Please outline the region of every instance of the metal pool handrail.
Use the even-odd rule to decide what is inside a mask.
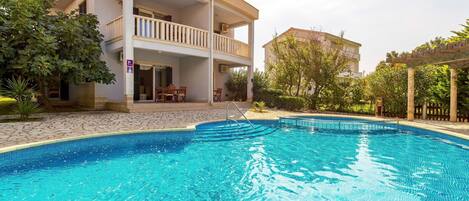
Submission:
[[[235,102],[228,102],[226,105],[226,120],[229,120],[228,110],[229,110],[230,103],[235,106],[235,108],[244,118],[250,125],[250,126],[254,128],[254,125],[252,123],[245,115],[238,106]]]

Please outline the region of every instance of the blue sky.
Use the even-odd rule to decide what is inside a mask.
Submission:
[[[339,34],[343,29],[346,38],[362,43],[361,54],[360,71],[364,70],[368,73],[374,70],[377,63],[384,58],[386,53],[393,50],[400,51],[407,51],[438,36],[451,36],[451,30],[459,30],[461,25],[469,16],[469,0],[245,0],[260,10],[260,18],[255,25],[255,67],[263,69],[264,63],[264,52],[262,45],[271,40],[275,32],[281,33],[292,27],[311,29],[328,32],[332,34]],[[237,36],[244,38],[247,34],[245,29],[237,30]]]

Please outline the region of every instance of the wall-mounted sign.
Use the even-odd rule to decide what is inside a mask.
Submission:
[[[134,64],[133,60],[129,60],[131,59],[127,60],[127,73],[133,73],[134,69]]]

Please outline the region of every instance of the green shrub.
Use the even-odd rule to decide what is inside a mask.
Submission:
[[[24,101],[19,101],[17,104],[16,112],[20,115],[20,119],[23,120],[24,120],[28,119],[31,114],[36,113],[40,111],[38,104],[29,100],[22,100]]]
[[[301,97],[287,96],[279,96],[277,102],[277,107],[279,108],[288,110],[293,111],[298,111],[304,109],[306,105],[307,100]]]
[[[274,108],[272,107],[277,107],[278,98],[283,95],[283,92],[281,90],[277,89],[262,89],[264,90],[260,90],[257,96],[255,96],[255,101],[261,102],[265,102],[266,106],[269,107]]]
[[[254,109],[254,111],[262,113],[265,112],[265,108],[266,106],[265,102],[261,102],[263,101],[259,102],[255,102],[253,103]]]
[[[233,70],[230,72],[230,76],[228,80],[225,84],[225,85],[228,90],[230,94],[230,99],[236,101],[245,101],[247,98],[247,71],[245,70]]]
[[[266,73],[262,71],[258,71],[257,68],[255,72],[254,70],[253,82],[253,86],[252,90],[253,94],[253,99],[255,100],[259,99],[256,97],[258,97],[261,91],[269,88],[269,81],[267,73]]]
[[[20,115],[20,120],[24,120],[28,119],[31,114],[35,113],[40,111],[38,104],[32,101],[32,98],[34,94],[34,89],[33,91],[34,86],[29,83],[31,81],[20,78],[16,79],[14,78],[6,81],[6,89],[2,89],[1,92],[8,97],[15,99],[16,105],[15,112]]]

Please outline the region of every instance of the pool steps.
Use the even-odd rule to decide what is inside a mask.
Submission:
[[[226,124],[217,126],[212,128],[198,128],[195,136],[192,141],[195,142],[215,142],[236,140],[249,139],[262,136],[268,135],[278,130],[279,128],[262,125],[252,125],[248,123],[233,123],[227,122]]]

